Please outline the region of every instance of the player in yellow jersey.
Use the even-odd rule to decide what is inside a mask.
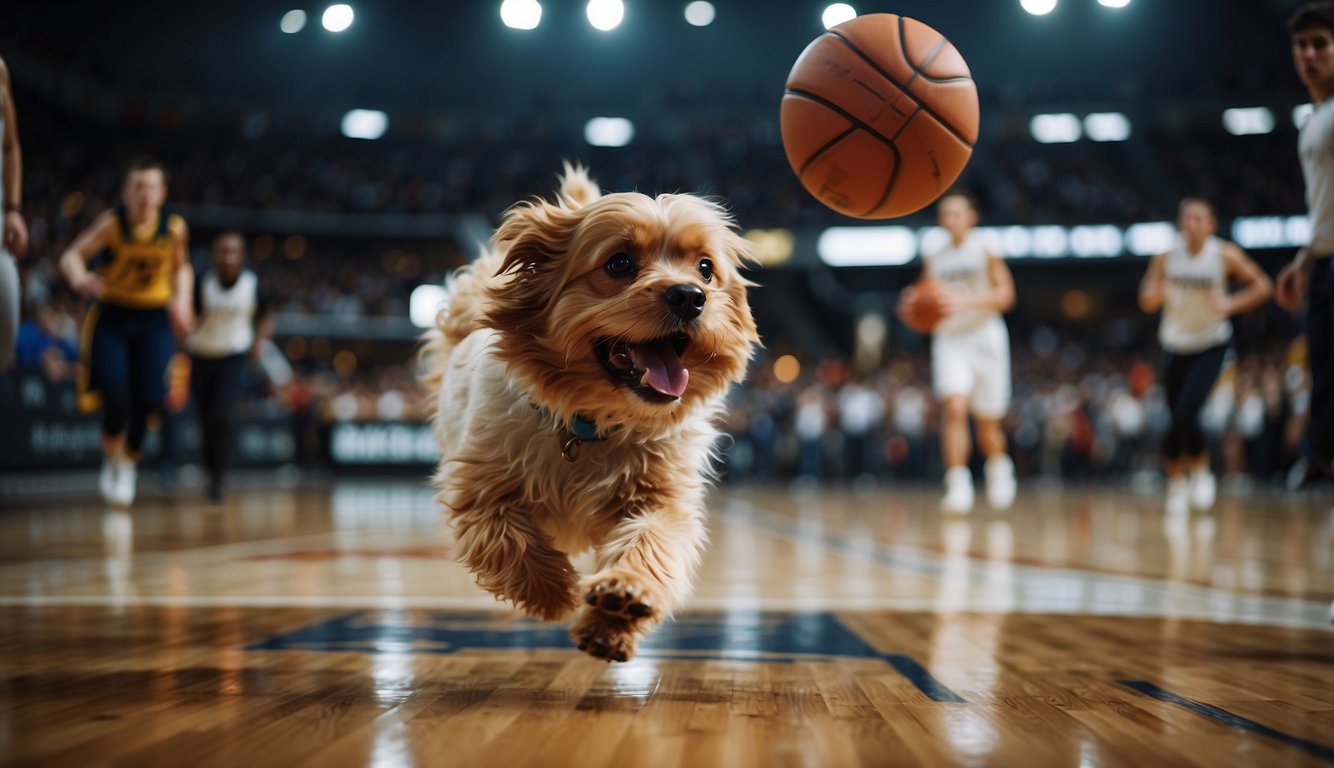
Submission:
[[[83,333],[84,368],[80,378],[80,406],[86,410],[103,409],[102,441],[105,456],[98,487],[105,502],[127,507],[134,498],[138,463],[150,415],[161,410],[168,390],[168,366],[174,350],[173,334],[182,338],[193,328],[193,272],[188,255],[188,230],[184,219],[164,208],[167,189],[165,168],[155,160],[141,158],[130,165],[122,192],[122,204],[103,213],[73,241],[60,260],[60,268],[73,290],[98,302],[89,310]],[[98,273],[88,270],[88,262],[101,252],[108,254]]]

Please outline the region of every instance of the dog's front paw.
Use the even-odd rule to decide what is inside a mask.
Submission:
[[[660,615],[660,602],[650,589],[632,575],[616,571],[608,571],[591,576],[585,583],[585,602],[603,613],[632,624],[655,621]]]
[[[595,608],[590,608],[585,610],[570,632],[571,636],[579,649],[598,659],[621,662],[629,661],[635,654],[640,633],[630,622],[625,619],[603,613]]]

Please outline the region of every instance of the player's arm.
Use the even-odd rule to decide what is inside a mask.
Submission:
[[[3,110],[4,126],[3,159],[3,189],[5,210],[3,216],[3,244],[16,258],[25,255],[28,245],[28,232],[21,213],[22,195],[22,165],[18,126],[9,72],[4,62],[0,59],[0,99],[4,100],[0,106]]]
[[[91,225],[80,233],[63,253],[59,262],[59,268],[71,288],[81,295],[91,298],[99,298],[103,290],[101,278],[87,269],[87,263],[92,257],[110,244],[112,228],[116,225],[112,212],[108,210],[100,214]]]
[[[194,290],[194,274],[188,251],[188,226],[182,218],[174,216],[170,224],[173,243],[173,292],[169,307],[169,312],[179,334],[184,335],[193,330],[195,316],[193,304]]]
[[[966,309],[983,309],[1000,313],[1008,312],[1015,303],[1015,289],[1012,274],[1002,257],[992,252],[987,252],[986,268],[989,280],[992,286],[991,290],[975,294],[960,294],[950,291],[946,292],[945,305],[944,309],[947,316]]]
[[[1165,253],[1161,253],[1153,256],[1139,286],[1138,300],[1141,310],[1147,313],[1154,313],[1161,309],[1166,296]]]
[[[1270,279],[1254,260],[1249,257],[1240,247],[1231,242],[1224,242],[1221,247],[1224,261],[1225,275],[1241,283],[1243,287],[1234,293],[1216,296],[1216,309],[1226,315],[1240,314],[1254,310],[1266,302],[1273,294],[1273,285]]]
[[[253,334],[254,340],[250,353],[251,359],[258,360],[265,343],[274,336],[275,322],[270,309],[270,303],[264,291],[257,287],[256,308],[253,320]]]
[[[902,322],[907,323],[906,315],[908,304],[913,298],[916,291],[916,286],[919,281],[927,277],[928,273],[924,256],[921,270],[916,278],[911,282],[899,293],[898,300],[895,310],[896,317]]]

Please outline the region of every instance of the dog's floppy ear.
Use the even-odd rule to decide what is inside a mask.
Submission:
[[[563,282],[563,256],[570,248],[577,226],[583,217],[580,213],[541,201],[520,203],[509,210],[493,238],[494,246],[504,254],[497,276],[499,280],[492,283],[490,307],[487,312],[489,325],[500,330],[534,329],[534,323],[540,323],[547,307],[559,291]]]

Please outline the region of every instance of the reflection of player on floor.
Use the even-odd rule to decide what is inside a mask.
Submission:
[[[174,349],[173,332],[182,337],[193,325],[192,307],[193,272],[187,254],[188,231],[183,219],[163,208],[167,189],[164,169],[158,162],[144,159],[129,166],[120,207],[101,213],[89,228],[80,234],[61,257],[60,266],[71,287],[86,297],[98,299],[85,322],[83,345],[86,363],[80,377],[80,406],[91,411],[100,404],[104,412],[102,435],[104,460],[98,488],[107,503],[123,506],[132,503],[136,482],[136,470],[150,415],[161,410],[168,386],[168,365]],[[110,254],[99,273],[87,270],[87,262],[104,249]]]
[[[1163,384],[1172,422],[1162,449],[1169,481],[1166,508],[1170,514],[1184,514],[1190,506],[1200,510],[1212,508],[1215,498],[1215,483],[1198,414],[1219,376],[1233,332],[1229,316],[1250,311],[1267,301],[1273,291],[1270,279],[1237,245],[1214,236],[1218,223],[1209,202],[1189,197],[1179,205],[1178,225],[1181,236],[1176,248],[1153,257],[1139,288],[1139,304],[1146,313],[1162,310],[1159,338],[1164,354]],[[1235,293],[1228,294],[1229,277],[1245,286]]]
[[[196,281],[193,301],[199,324],[187,343],[193,360],[192,388],[201,426],[204,462],[209,473],[208,496],[214,502],[222,500],[235,419],[235,413],[247,357],[256,359],[269,329],[256,275],[245,267],[245,242],[240,233],[229,231],[216,236],[213,245],[213,269]]]
[[[0,202],[3,206],[3,237],[0,241],[0,373],[5,371],[14,363],[15,345],[19,324],[20,284],[14,258],[22,258],[27,250],[28,236],[25,222],[21,214],[21,155],[13,96],[7,67],[0,59],[0,170]]]
[[[970,411],[974,419],[979,447],[987,458],[984,469],[988,505],[1000,511],[1013,505],[1016,489],[1013,463],[1007,453],[1006,438],[999,423],[1009,408],[1011,389],[1009,335],[1001,314],[1013,306],[1015,295],[1012,275],[1001,257],[990,249],[973,230],[979,216],[971,197],[961,192],[948,192],[938,201],[938,224],[950,235],[947,246],[923,256],[925,275],[942,285],[944,318],[933,328],[932,365],[935,393],[942,403],[943,419],[941,435],[946,491],[941,503],[942,511],[957,513],[968,512],[974,504],[974,488],[968,461],[971,451],[968,420]]]

